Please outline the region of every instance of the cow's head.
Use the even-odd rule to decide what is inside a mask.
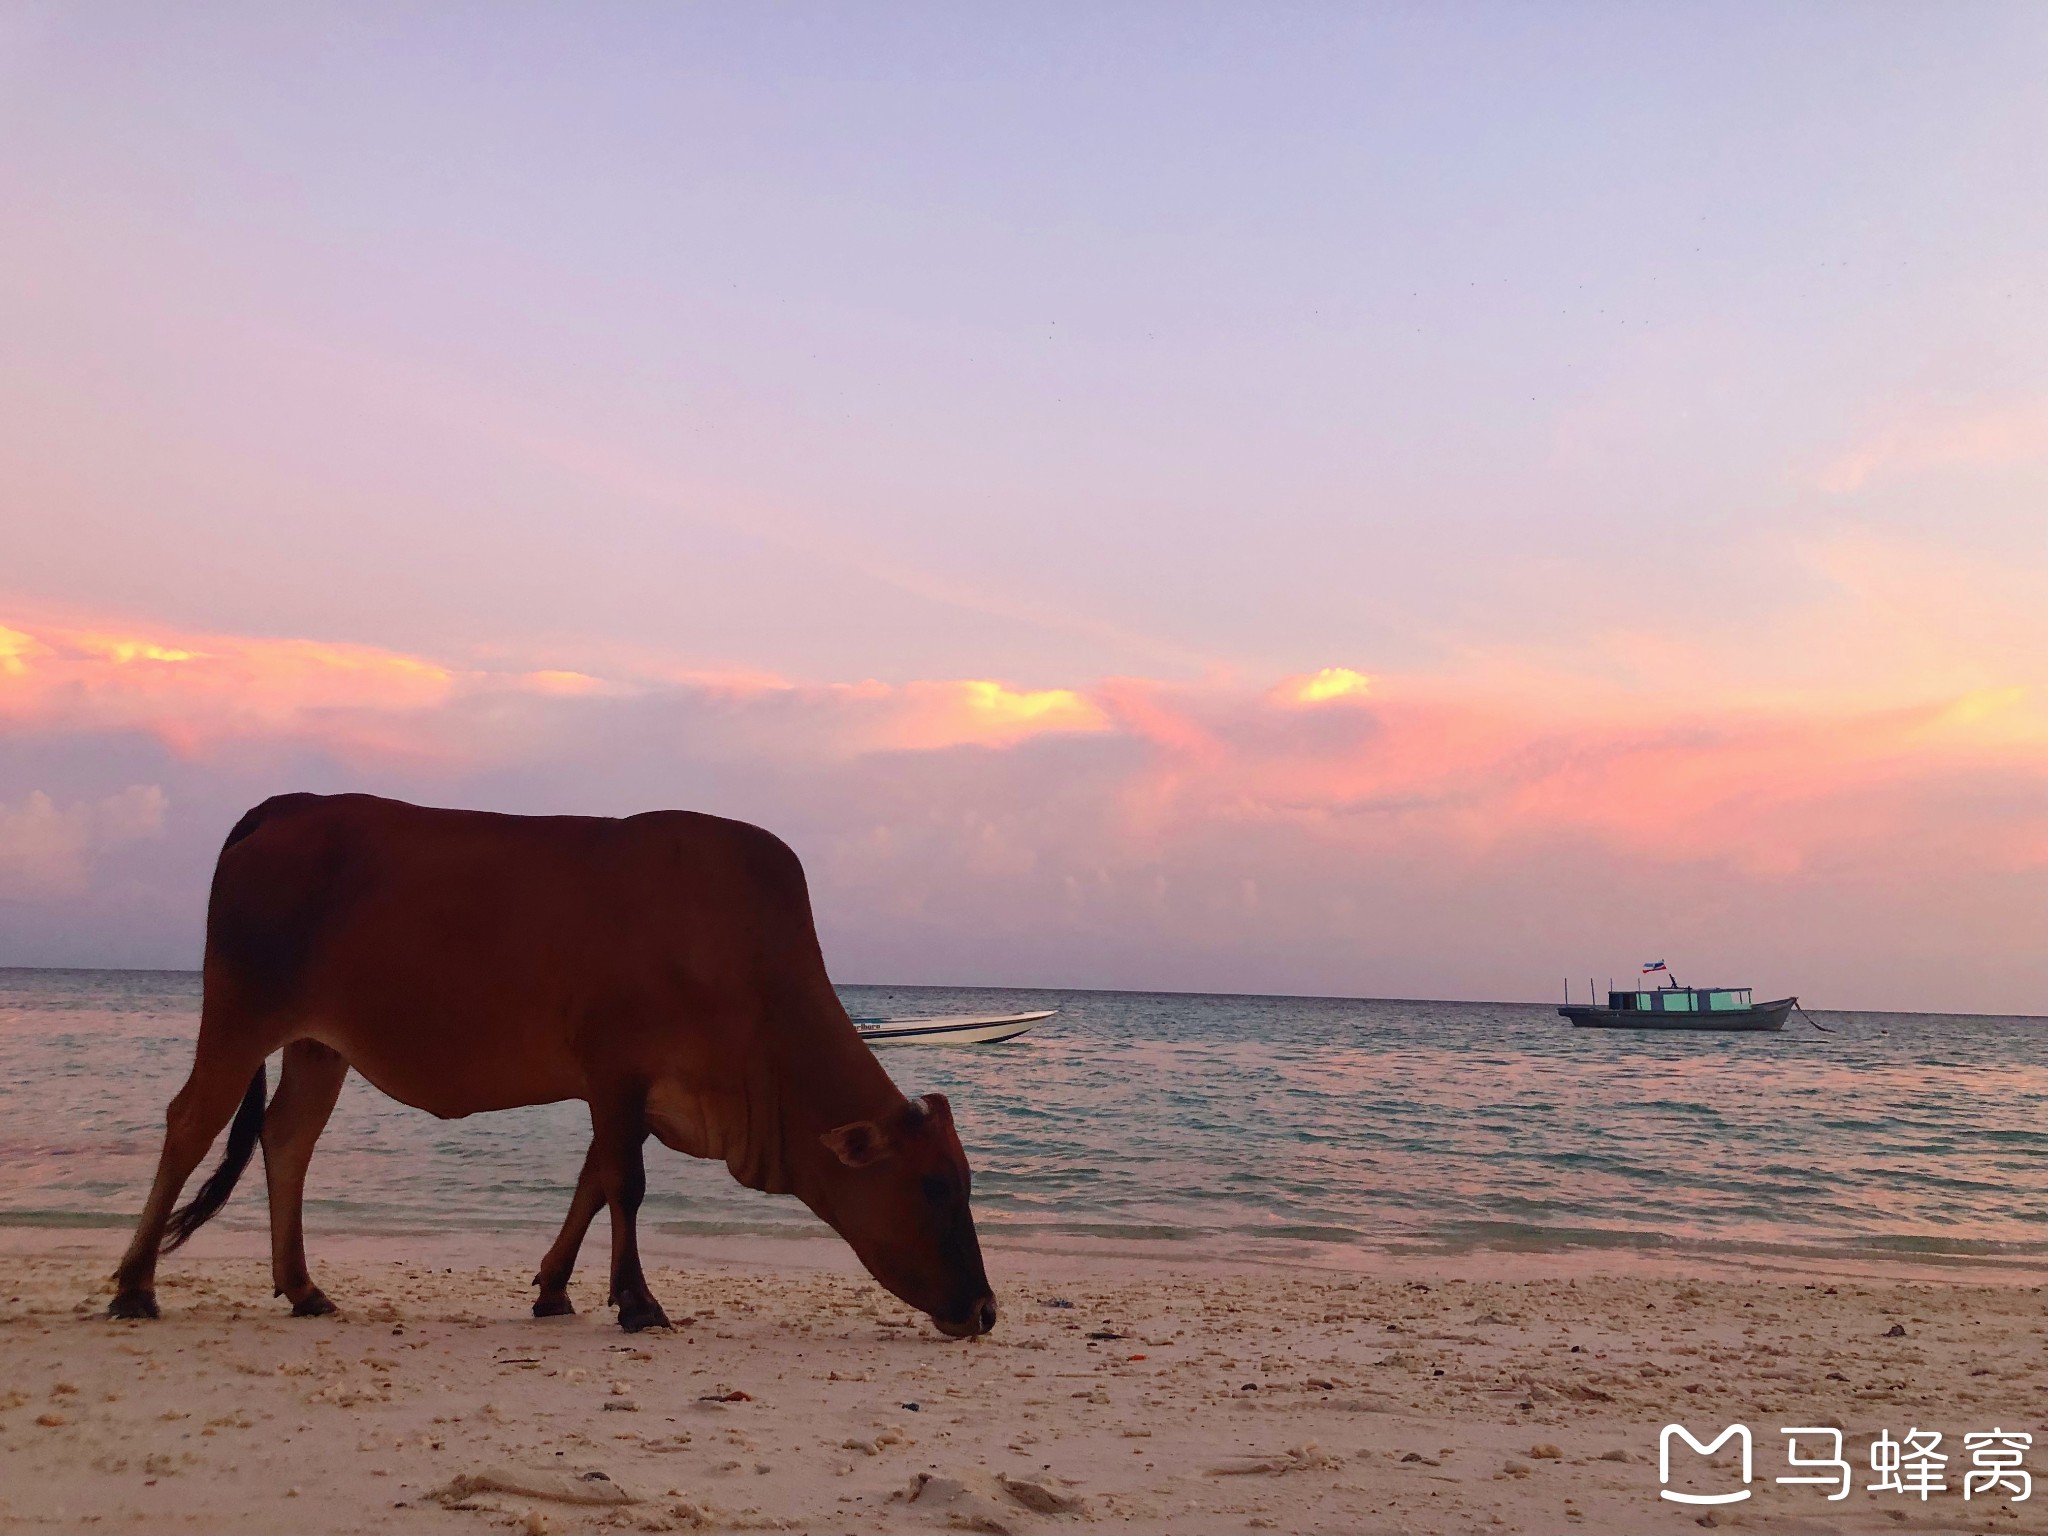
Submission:
[[[943,1334],[964,1338],[990,1331],[998,1313],[983,1264],[970,1207],[971,1175],[946,1097],[936,1093],[910,1100],[884,1119],[853,1122],[825,1133],[821,1140],[840,1165],[824,1216],[849,1243],[870,1273],[891,1293],[930,1316]]]

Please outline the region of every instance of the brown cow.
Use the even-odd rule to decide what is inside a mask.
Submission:
[[[778,838],[742,823],[680,811],[617,818],[513,816],[428,808],[362,795],[295,795],[264,801],[232,830],[217,864],[208,910],[202,1017],[191,1076],[169,1106],[164,1151],[134,1239],[117,1272],[113,1317],[153,1317],[156,1256],[179,1245],[223,1204],[260,1136],[270,1199],[274,1286],[300,1316],[334,1310],[307,1273],[300,1202],[309,1158],[351,1066],[389,1096],[444,1118],[578,1097],[589,1103],[594,1133],[568,1220],[538,1274],[537,1316],[571,1311],[565,1287],[584,1233],[602,1204],[612,1220],[611,1296],[628,1331],[667,1323],[641,1272],[633,1221],[645,1187],[641,1147],[648,1133],[687,1155],[723,1159],[736,1179],[757,1190],[794,1194],[844,1237],[877,1281],[956,1338],[988,1331],[997,1317],[969,1206],[970,1172],[944,1097],[905,1100],[851,1024],[825,973],[799,860]],[[183,1185],[232,1114],[226,1157],[188,1205],[171,1213]],[[265,1057],[283,1048],[278,1092],[265,1108]]]

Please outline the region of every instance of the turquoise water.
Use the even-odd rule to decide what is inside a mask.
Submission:
[[[1795,1023],[1778,1037],[1573,1032],[1545,1005],[847,986],[842,993],[855,1014],[1002,1012],[1057,1005],[1062,1015],[1019,1041],[993,1048],[884,1050],[880,1057],[906,1091],[950,1094],[976,1173],[976,1208],[984,1228],[1200,1243],[1206,1253],[1276,1243],[1405,1248],[1668,1246],[1801,1254],[2037,1260],[2048,1255],[2048,1214],[2041,1199],[2048,1134],[2048,1020],[1819,1012],[1831,1035]],[[188,1068],[200,994],[192,973],[0,971],[0,1223],[103,1224],[132,1218],[155,1162],[163,1107]],[[308,1216],[316,1229],[401,1230],[555,1225],[564,1211],[588,1131],[581,1105],[549,1106],[444,1123],[389,1101],[353,1077],[312,1164]],[[738,1188],[722,1170],[652,1148],[646,1220],[675,1231],[816,1231],[801,1206]],[[260,1178],[250,1177],[220,1220],[246,1226],[264,1221]]]

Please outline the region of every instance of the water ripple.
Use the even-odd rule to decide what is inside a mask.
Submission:
[[[1004,1048],[887,1051],[881,1058],[907,1090],[949,1093],[976,1169],[977,1209],[989,1227],[1079,1235],[1343,1244],[1718,1246],[1739,1250],[1974,1255],[2048,1254],[2048,1222],[2033,1187],[2048,1134],[2048,1038],[2039,1021],[1908,1015],[1823,1015],[1836,1032],[1753,1036],[1591,1034],[1569,1030],[1548,1006],[906,988],[845,988],[854,1013],[1004,1012],[1058,1003],[1060,1019]],[[165,1103],[188,1067],[198,1008],[198,978],[180,973],[0,972],[0,1222],[92,1223],[130,1216],[149,1181]],[[581,1105],[555,1105],[445,1124],[393,1104],[352,1078],[311,1170],[308,1207],[314,1224],[406,1230],[437,1224],[553,1226],[564,1211],[588,1129]],[[719,1167],[658,1155],[650,1166],[649,1220],[684,1231],[794,1232],[813,1225],[798,1205],[738,1189]],[[264,1219],[258,1179],[223,1218],[246,1226]]]

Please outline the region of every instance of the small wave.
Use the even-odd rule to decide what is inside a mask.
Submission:
[[[1549,1006],[903,988],[845,990],[854,1013],[1006,1012],[1057,1004],[1060,1018],[1016,1047],[886,1054],[882,1063],[908,1091],[949,1093],[976,1171],[977,1214],[989,1232],[1184,1244],[1283,1242],[1359,1248],[1598,1250],[1849,1256],[1921,1263],[2023,1263],[2048,1253],[2048,1219],[2032,1196],[2032,1154],[2048,1142],[2048,1031],[2006,1020],[1863,1018],[1839,1035],[1596,1040],[1560,1027]],[[188,1069],[198,1001],[197,977],[0,972],[0,1207],[0,1225],[124,1226],[143,1200],[168,1101]],[[353,1078],[313,1162],[311,1211],[322,1225],[369,1231],[552,1229],[562,1220],[589,1130],[581,1105],[554,1105],[441,1124],[390,1102]],[[803,1236],[823,1231],[797,1204],[737,1188],[721,1167],[652,1154],[645,1219],[653,1229],[689,1235]],[[226,1226],[261,1228],[260,1180],[222,1215]]]
[[[71,1210],[0,1210],[0,1226],[47,1228],[122,1228],[134,1226],[138,1213],[99,1212]]]

